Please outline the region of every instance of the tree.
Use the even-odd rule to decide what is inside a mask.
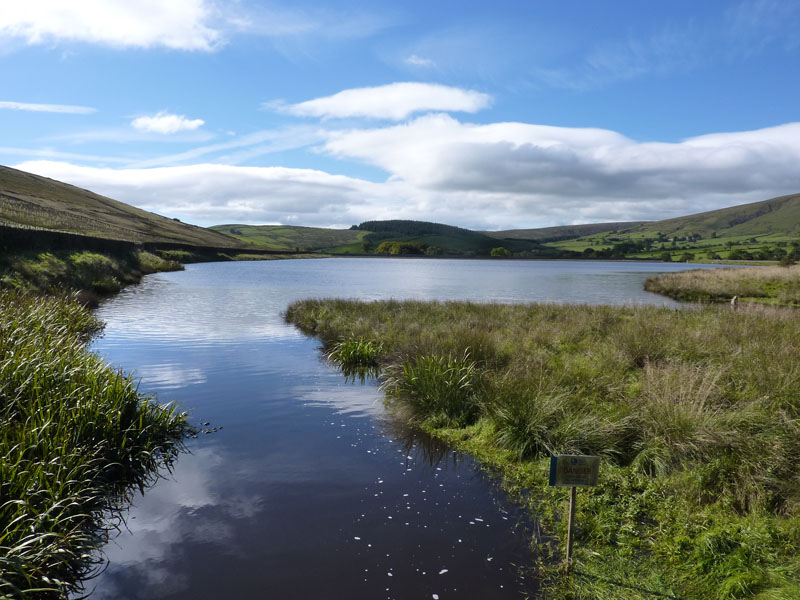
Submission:
[[[498,247],[491,250],[491,256],[496,257],[509,257],[513,254],[509,250],[503,247]]]
[[[663,262],[672,262],[672,258],[670,253],[668,252],[663,252],[660,257]]]

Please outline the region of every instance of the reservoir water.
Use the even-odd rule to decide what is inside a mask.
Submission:
[[[282,313],[291,301],[311,297],[450,299],[496,302],[652,303],[677,307],[673,301],[642,291],[643,279],[652,274],[698,266],[662,263],[392,259],[346,259],[190,264],[185,271],[153,275],[102,304],[97,313],[108,325],[92,348],[116,366],[141,378],[140,391],[155,394],[161,403],[176,402],[190,413],[192,423],[212,432],[187,441],[189,452],[180,457],[172,471],[133,503],[125,528],[106,545],[107,569],[86,584],[92,599],[224,599],[231,598],[316,599],[519,598],[536,587],[521,567],[530,563],[531,523],[474,462],[387,418],[376,384],[352,384],[321,360],[317,343],[284,322]]]

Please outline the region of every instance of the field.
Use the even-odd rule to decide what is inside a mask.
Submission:
[[[507,489],[529,508],[540,528],[535,544],[544,597],[570,599],[652,598],[715,599],[800,597],[800,565],[795,554],[800,542],[800,378],[796,357],[800,326],[795,311],[760,307],[751,309],[708,306],[697,310],[543,305],[484,305],[465,303],[309,300],[292,304],[286,318],[322,341],[327,355],[349,375],[379,373],[389,405],[402,417],[476,456],[503,478]],[[582,453],[602,456],[601,485],[578,493],[576,560],[572,574],[566,577],[559,568],[565,529],[566,490],[547,487],[548,457],[556,453]]]

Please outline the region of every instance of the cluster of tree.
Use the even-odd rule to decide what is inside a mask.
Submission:
[[[792,250],[787,252],[784,248],[776,247],[764,246],[756,250],[749,250],[738,248],[733,249],[728,255],[727,259],[736,260],[776,260],[780,261],[786,259],[794,261],[800,260],[800,248],[795,246]]]
[[[352,226],[350,230],[356,230],[369,231],[374,233],[389,234],[397,234],[393,237],[410,236],[441,235],[472,236],[481,236],[482,234],[471,230],[449,225],[430,222],[410,220],[386,220],[382,221],[367,221],[360,224]]]
[[[422,255],[433,256],[442,254],[442,249],[438,247],[423,243],[398,241],[384,241],[379,244],[376,250],[376,254],[401,255]]]
[[[628,240],[615,244],[610,247],[598,249],[591,248],[586,248],[583,252],[584,258],[622,258],[630,254],[641,252],[647,250],[652,244],[652,240],[646,239],[640,240]]]

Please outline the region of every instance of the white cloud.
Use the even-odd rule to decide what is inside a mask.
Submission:
[[[800,158],[800,122],[755,131],[709,135],[686,140],[680,143],[639,143],[609,130],[553,127],[516,123],[499,123],[483,125],[462,124],[448,115],[427,115],[408,123],[391,127],[337,132],[326,144],[327,151],[338,157],[356,159],[383,168],[393,176],[421,188],[441,190],[515,194],[532,196],[547,195],[564,198],[584,198],[587,204],[607,199],[639,199],[643,202],[679,198],[694,198],[713,193],[741,194],[762,193],[764,197],[776,190],[786,193],[800,190],[800,172],[796,167]]]
[[[4,109],[37,112],[47,112],[69,114],[90,114],[95,113],[97,109],[90,107],[71,105],[48,104],[26,103],[10,101],[0,101],[0,109]]]
[[[131,122],[131,126],[136,129],[141,131],[164,134],[173,134],[182,131],[187,131],[194,130],[202,126],[205,122],[201,119],[188,119],[183,115],[170,114],[165,111],[161,111],[153,116],[144,116],[136,118]]]
[[[435,84],[408,82],[400,82],[382,86],[350,89],[342,91],[333,95],[290,105],[268,103],[264,107],[299,116],[329,118],[362,117],[378,119],[401,120],[414,113],[426,111],[452,111],[473,113],[488,107],[492,100],[490,95],[475,91]]]
[[[31,45],[63,41],[87,42],[115,47],[137,47],[141,48],[162,47],[184,50],[213,50],[221,41],[221,33],[210,25],[212,10],[206,0],[86,0],[27,0],[23,2],[7,1],[0,3],[0,37],[14,38]]]
[[[404,218],[430,220],[479,229],[505,229],[574,223],[669,218],[800,192],[800,122],[752,131],[709,134],[674,143],[638,142],[610,130],[554,127],[521,123],[467,124],[443,114],[432,114],[400,125],[329,132],[321,148],[334,156],[380,167],[388,173],[387,181],[373,182],[317,170],[204,164],[171,167],[128,169],[82,167],[63,162],[28,162],[17,167],[62,180],[156,212],[203,225],[235,222],[256,223],[283,223],[313,226],[348,225],[371,219]]]
[[[426,58],[415,55],[417,54],[412,54],[403,60],[408,64],[413,66],[424,67],[431,67],[435,66],[435,62],[431,59]]]

